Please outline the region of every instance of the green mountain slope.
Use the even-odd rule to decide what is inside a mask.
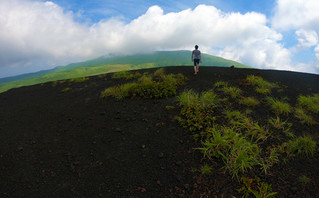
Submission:
[[[0,93],[8,90],[14,88],[42,83],[51,81],[82,77],[126,70],[133,70],[137,69],[158,67],[173,66],[192,66],[191,57],[191,51],[160,51],[148,54],[141,54],[125,56],[107,57],[103,57],[78,63],[73,63],[66,66],[60,66],[53,69],[44,71],[7,78],[0,79]],[[206,54],[202,55],[203,62],[200,66],[211,66],[228,67],[232,65],[239,68],[252,68],[237,62]]]

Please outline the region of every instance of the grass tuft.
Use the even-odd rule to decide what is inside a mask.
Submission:
[[[254,107],[258,105],[259,105],[259,101],[256,99],[252,97],[243,97],[238,100],[239,104],[245,105],[249,107]]]
[[[212,167],[211,167],[207,164],[205,164],[201,170],[202,175],[208,175],[212,174]]]
[[[61,91],[62,93],[66,93],[72,90],[73,89],[68,87],[62,90]]]
[[[101,98],[111,96],[119,100],[125,98],[129,97],[134,98],[132,97],[145,98],[167,98],[176,95],[177,87],[183,85],[187,79],[187,78],[180,74],[175,75],[173,74],[168,75],[164,75],[162,70],[160,69],[156,71],[158,76],[160,75],[161,78],[154,78],[154,75],[148,74],[144,74],[135,82],[129,83],[122,85],[108,88],[101,92]],[[127,72],[126,74],[122,74],[119,76],[127,76]]]
[[[315,141],[310,137],[309,136],[305,136],[303,137],[299,137],[293,140],[291,140],[283,146],[287,149],[288,156],[292,156],[296,154],[300,154],[313,155],[317,146]]]
[[[317,124],[316,123],[314,119],[313,120],[312,116],[308,115],[307,114],[303,108],[295,108],[295,117],[299,119],[302,124],[313,125]]]
[[[199,94],[196,93],[192,90],[187,90],[183,92],[177,97],[177,100],[181,105],[186,106],[194,105],[198,104],[199,100]]]
[[[283,114],[284,115],[288,115],[291,111],[291,106],[287,103],[277,100],[271,97],[267,97],[267,101],[270,106],[272,111],[277,115]]]
[[[266,81],[261,77],[252,75],[248,75],[246,78],[246,82],[247,81],[249,85],[256,86],[256,92],[265,95],[269,95],[271,93],[271,89],[279,87],[274,83],[273,83]]]
[[[238,88],[236,87],[230,87],[226,86],[222,88],[221,87],[221,91],[225,93],[227,95],[231,96],[233,98],[239,98],[237,97],[241,96],[242,91]]]
[[[319,94],[315,94],[312,96],[299,96],[297,100],[298,100],[298,104],[307,110],[314,113],[319,113]]]

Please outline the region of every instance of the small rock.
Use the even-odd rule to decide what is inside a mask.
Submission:
[[[22,147],[18,147],[17,150],[18,151],[23,151],[24,148],[21,146]]]
[[[115,131],[117,132],[121,132],[121,129],[120,128],[116,128]]]
[[[162,152],[158,154],[158,156],[160,159],[164,157],[164,152],[163,154]]]
[[[146,189],[141,187],[138,187],[138,190],[143,193],[147,192],[146,191]]]
[[[74,163],[73,161],[73,165],[76,166],[80,165],[80,162],[79,161],[75,161]]]
[[[183,163],[180,161],[178,161],[174,163],[178,166],[179,166]]]
[[[142,149],[146,149],[144,148],[147,146],[143,145],[141,147]]]
[[[182,144],[185,142],[182,140],[178,141]]]

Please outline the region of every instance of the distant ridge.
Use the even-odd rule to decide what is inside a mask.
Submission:
[[[94,59],[78,63],[74,63],[64,66],[59,66],[53,69],[40,71],[38,72],[9,77],[0,79],[0,93],[8,90],[14,88],[42,83],[56,80],[60,80],[94,75],[98,75],[104,73],[115,72],[123,70],[133,70],[147,68],[171,66],[192,66],[191,57],[191,51],[182,50],[180,51],[159,51],[147,54],[141,54],[121,56],[116,56],[110,57],[104,56]],[[229,60],[203,53],[202,56],[203,62],[200,66],[208,66],[229,67],[233,65],[238,68],[253,68],[246,65],[230,60]]]

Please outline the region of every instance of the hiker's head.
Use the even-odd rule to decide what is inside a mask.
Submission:
[[[198,49],[198,45],[195,45],[195,49]]]

